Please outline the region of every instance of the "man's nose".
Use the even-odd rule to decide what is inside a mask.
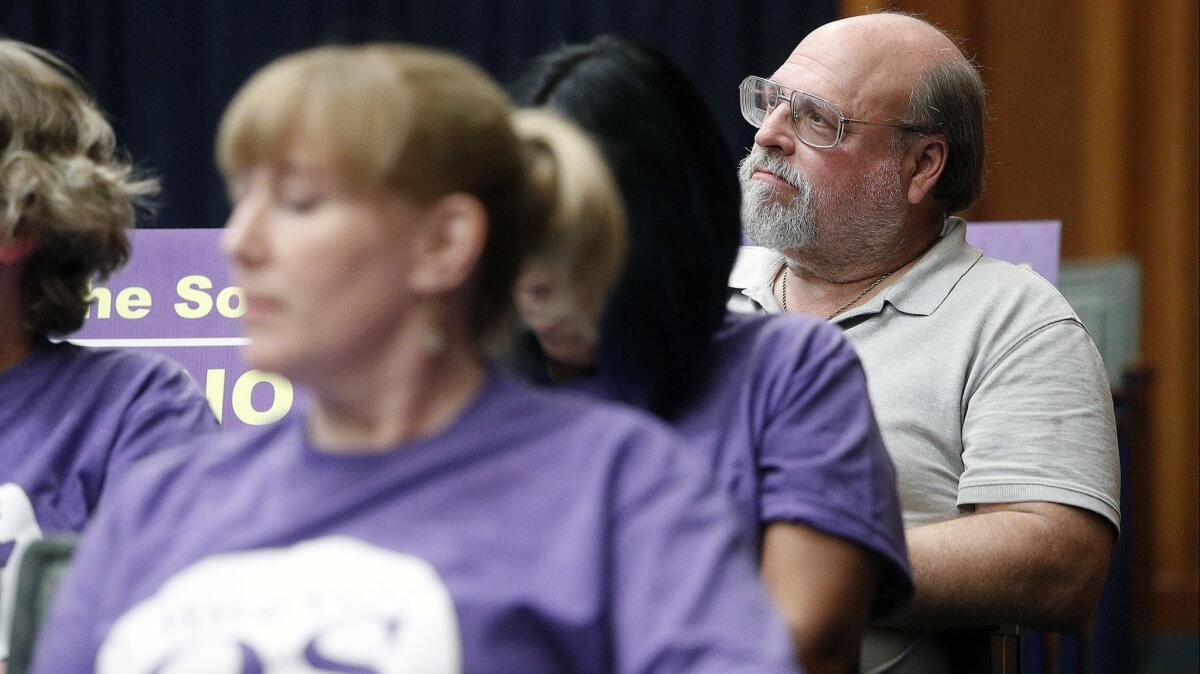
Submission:
[[[791,114],[790,103],[783,102],[767,114],[754,137],[755,144],[767,150],[773,150],[784,156],[791,156],[795,150],[796,139],[791,120]]]

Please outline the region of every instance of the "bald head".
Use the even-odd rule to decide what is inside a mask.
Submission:
[[[985,101],[983,84],[973,63],[965,57],[954,41],[935,26],[915,17],[893,13],[878,13],[843,19],[821,26],[804,38],[777,73],[789,75],[795,87],[837,102],[847,117],[877,121],[897,121],[945,139],[949,148],[947,166],[932,195],[949,214],[969,207],[983,191]],[[906,140],[902,133],[897,136],[898,142]]]
[[[903,57],[913,57],[926,64],[942,58],[963,58],[956,44],[940,30],[919,18],[897,13],[877,13],[843,19],[826,24],[813,31],[803,42],[830,38],[851,45],[865,53],[876,52],[870,56]]]
[[[933,65],[955,61],[966,62],[957,46],[943,33],[928,23],[910,16],[884,13],[852,17],[823,25],[812,32],[793,51],[783,69],[805,70],[824,81],[809,86],[820,89],[832,99],[843,103],[849,116],[872,119],[893,119],[907,108],[911,93],[924,73]]]

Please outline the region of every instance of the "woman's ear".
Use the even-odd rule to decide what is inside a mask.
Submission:
[[[22,261],[32,253],[41,239],[37,234],[18,224],[11,236],[0,240],[0,264],[12,266]]]
[[[410,278],[410,287],[419,294],[440,295],[454,290],[465,284],[475,270],[485,246],[489,224],[486,209],[476,197],[463,193],[453,193],[442,198],[427,210],[418,234],[420,239]]]
[[[914,205],[922,203],[935,187],[945,167],[948,157],[948,146],[946,140],[940,136],[921,136],[908,151],[907,158],[912,167],[912,173],[907,192],[907,200]]]

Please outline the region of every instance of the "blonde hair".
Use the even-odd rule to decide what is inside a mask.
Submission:
[[[136,207],[158,190],[156,181],[136,178],[128,162],[117,156],[115,137],[109,124],[79,83],[78,75],[64,62],[44,50],[12,40],[0,39],[0,239],[10,239],[19,233],[37,236],[38,242],[22,273],[22,302],[28,330],[34,335],[63,335],[80,328],[86,314],[88,283],[95,275],[104,278],[127,260],[130,251],[126,230],[135,223]]]
[[[217,139],[217,162],[228,181],[253,165],[286,166],[298,146],[311,153],[348,189],[390,189],[420,204],[430,204],[451,193],[473,194],[483,205],[489,218],[488,240],[475,272],[471,330],[475,338],[493,337],[511,310],[511,286],[527,254],[541,249],[554,219],[576,211],[579,205],[608,212],[620,212],[620,195],[602,157],[582,133],[563,120],[522,123],[520,132],[514,125],[514,112],[508,96],[487,74],[461,58],[435,50],[397,44],[319,47],[280,58],[257,73],[241,88],[223,115]],[[600,278],[606,290],[615,277]]]
[[[619,276],[624,263],[627,241],[624,207],[615,196],[619,191],[599,149],[569,121],[546,107],[519,110],[514,119],[518,134],[539,151],[541,158],[532,174],[540,185],[557,185],[556,191],[562,196],[550,211],[542,243],[532,254],[562,272],[568,295],[598,316],[609,290]]]

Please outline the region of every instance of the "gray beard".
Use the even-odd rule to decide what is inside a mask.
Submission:
[[[741,162],[739,173],[743,189],[743,231],[748,238],[759,245],[805,259],[828,279],[857,278],[860,268],[873,268],[893,256],[905,243],[904,221],[908,206],[901,184],[898,159],[883,164],[846,189],[837,191],[814,185],[781,157],[760,151],[749,155]],[[791,199],[783,200],[771,184],[750,179],[756,168],[765,168],[793,186],[797,194]]]
[[[815,212],[812,206],[812,187],[808,180],[780,157],[765,153],[749,153],[739,165],[739,177],[743,191],[742,210],[743,234],[757,245],[780,251],[810,249],[818,238]],[[767,183],[751,179],[754,170],[764,168],[786,181],[797,191],[791,200],[782,200],[774,187]]]

